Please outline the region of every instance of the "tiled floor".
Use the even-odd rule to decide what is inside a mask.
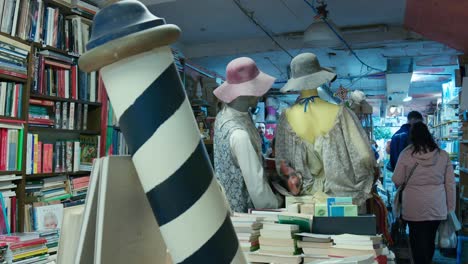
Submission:
[[[453,253],[449,255],[444,254],[444,255],[438,250],[436,250],[433,260],[433,264],[455,264],[456,262],[456,257]],[[399,260],[397,259],[396,263],[399,264],[410,264],[410,261],[408,260]]]

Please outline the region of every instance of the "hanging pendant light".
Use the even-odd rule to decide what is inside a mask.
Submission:
[[[332,47],[338,46],[342,44],[342,43],[336,35],[330,28],[321,18],[315,21],[305,30],[303,38],[305,43],[313,45],[326,45]],[[337,31],[337,33],[341,35],[339,29],[334,23],[329,20],[326,21]]]

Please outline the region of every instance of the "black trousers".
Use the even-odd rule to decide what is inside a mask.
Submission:
[[[425,221],[417,222],[407,221],[409,226],[409,234],[410,242],[413,258],[415,264],[430,264],[432,260],[434,254],[435,248],[435,239],[438,227],[441,221]]]

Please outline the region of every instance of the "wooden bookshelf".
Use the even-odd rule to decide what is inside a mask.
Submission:
[[[15,117],[1,116],[0,114],[0,122],[5,123],[16,123],[21,124],[26,123],[25,121],[20,118]]]
[[[50,173],[32,174],[27,174],[26,176],[26,180],[31,179],[35,179],[48,178],[52,177],[65,175],[70,176],[85,176],[90,174],[92,172],[88,171],[79,171],[77,172],[60,172]]]
[[[40,43],[34,42],[33,45],[35,47],[43,50],[47,50],[52,51],[58,53],[62,55],[78,58],[80,57],[80,55],[75,53],[64,50],[51,46]]]
[[[72,133],[76,134],[93,135],[100,135],[101,133],[101,131],[93,130],[77,130],[63,129],[59,129],[51,127],[38,127],[29,125],[29,131],[34,132],[40,132],[59,133]]]
[[[0,176],[7,175],[16,174],[14,175],[18,174],[22,174],[22,171],[0,171]]]
[[[78,100],[66,98],[59,97],[53,96],[41,95],[35,94],[31,94],[29,98],[47,100],[54,101],[69,102],[73,102],[81,104],[86,104],[92,106],[100,106],[103,105],[99,102],[91,102],[82,100]]]
[[[18,77],[5,74],[1,74],[0,72],[0,78],[1,80],[5,80],[14,82],[25,83],[27,82],[27,79],[25,79]]]
[[[99,102],[93,102],[63,98],[52,96],[30,94],[33,85],[34,75],[35,51],[47,50],[76,59],[77,60],[81,55],[41,43],[26,40],[0,31],[0,36],[16,42],[14,45],[23,49],[28,49],[27,78],[21,78],[5,74],[0,74],[0,80],[15,82],[24,84],[21,96],[22,110],[18,118],[0,116],[0,123],[10,124],[23,125],[23,142],[21,170],[15,171],[0,171],[0,176],[14,174],[22,177],[22,180],[15,180],[18,185],[16,189],[18,220],[16,232],[24,231],[26,186],[26,181],[33,179],[41,179],[53,177],[61,175],[74,176],[85,176],[91,173],[87,171],[47,173],[33,174],[26,174],[27,144],[28,133],[41,133],[39,137],[45,139],[49,137],[55,140],[61,140],[78,139],[79,135],[100,135],[105,138],[105,128],[101,128],[101,117],[106,114],[102,114],[103,104]],[[29,98],[49,100],[59,102],[65,102],[83,104],[88,105],[88,118],[87,120],[88,130],[73,130],[31,126],[28,121],[29,105]],[[94,17],[82,13],[64,1],[58,0],[44,0],[45,5],[50,5],[51,7],[58,8],[64,16],[74,15],[78,15],[87,19],[91,19]],[[97,86],[97,93],[103,91],[103,87]],[[56,142],[52,140],[50,142]]]

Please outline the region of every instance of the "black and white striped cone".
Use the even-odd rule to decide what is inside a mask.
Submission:
[[[178,33],[178,28],[173,25],[166,25],[163,20],[148,13],[147,9],[137,1],[121,1],[102,9],[95,18],[91,40],[87,46],[89,50],[80,60],[80,67],[88,72],[101,68],[101,74],[110,100],[129,148],[137,172],[174,263],[246,263],[245,259],[240,247],[219,187],[216,181],[189,102],[184,90],[175,66],[169,44]],[[161,39],[168,35],[169,40],[155,39],[158,35]],[[125,21],[140,18],[145,17],[142,21]],[[141,14],[126,15],[137,11]]]

